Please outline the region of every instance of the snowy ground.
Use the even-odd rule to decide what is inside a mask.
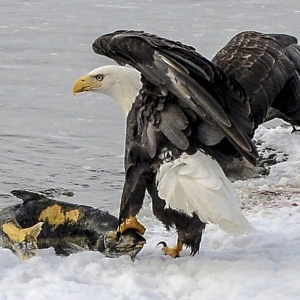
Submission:
[[[284,32],[300,37],[299,23],[300,9],[298,0],[277,1],[170,1],[104,1],[100,0],[74,1],[14,1],[2,0],[0,7],[0,162],[0,208],[19,202],[9,194],[12,189],[25,188],[34,190],[63,187],[76,192],[71,201],[106,208],[112,213],[117,214],[123,179],[123,150],[124,120],[116,105],[107,98],[97,99],[92,95],[73,98],[71,88],[73,81],[84,73],[109,61],[93,54],[90,46],[94,39],[104,33],[119,29],[140,29],[183,41],[196,47],[201,53],[209,58],[237,32],[248,29],[269,32]],[[281,126],[273,128],[260,127],[256,136],[264,145],[288,156],[288,160],[271,167],[269,177],[235,182],[236,193],[245,214],[257,230],[256,234],[238,237],[231,236],[212,225],[207,226],[199,256],[190,257],[186,250],[178,260],[163,256],[156,244],[162,240],[172,245],[177,237],[174,232],[168,233],[152,215],[148,198],[138,219],[146,226],[147,245],[138,255],[134,263],[127,257],[116,259],[105,258],[101,253],[84,252],[67,257],[57,257],[52,249],[41,250],[35,258],[23,263],[7,249],[0,249],[0,300],[55,299],[211,299],[299,299],[300,291],[300,164],[299,133],[290,134],[291,128]]]
[[[7,249],[0,249],[0,299],[49,299],[49,295],[54,299],[93,299],[97,298],[104,299],[272,299],[299,299],[300,263],[300,239],[299,235],[300,225],[299,217],[300,209],[300,168],[299,133],[290,134],[290,128],[279,127],[270,129],[261,127],[256,136],[264,141],[266,146],[270,146],[289,155],[288,160],[272,167],[268,177],[236,182],[236,191],[244,212],[257,230],[256,234],[234,237],[227,234],[214,225],[207,226],[200,254],[190,258],[187,251],[183,252],[181,258],[175,260],[164,256],[155,245],[163,239],[170,244],[175,242],[176,235],[172,232],[168,234],[157,221],[153,219],[150,207],[146,206],[140,215],[140,221],[148,228],[146,234],[147,244],[134,263],[127,257],[116,259],[105,258],[101,253],[87,252],[76,254],[66,258],[55,256],[53,249],[40,250],[38,256],[23,263]]]

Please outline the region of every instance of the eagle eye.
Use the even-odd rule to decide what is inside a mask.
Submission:
[[[101,81],[104,79],[104,75],[98,74],[100,75],[97,75],[95,76],[96,80]]]

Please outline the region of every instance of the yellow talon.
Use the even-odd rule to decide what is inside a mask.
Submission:
[[[174,258],[175,258],[179,257],[179,253],[180,253],[183,247],[183,243],[179,241],[178,242],[174,247],[168,247],[166,243],[165,242],[161,242],[156,245],[158,245],[162,244],[163,246],[162,250],[164,253],[165,254],[170,256]]]
[[[137,231],[138,232],[143,235],[145,233],[146,229],[142,224],[138,222],[137,218],[132,216],[130,216],[121,224],[120,225],[118,229],[119,232],[122,233],[125,231],[129,229],[133,229]]]

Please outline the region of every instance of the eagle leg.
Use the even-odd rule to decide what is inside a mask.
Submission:
[[[165,253],[164,254],[168,255],[174,258],[178,258],[181,251],[183,247],[183,243],[182,242],[178,240],[177,244],[173,247],[168,247],[166,243],[166,242],[163,241],[158,243],[157,245],[158,245],[162,244],[163,246],[161,250]]]
[[[122,233],[129,229],[133,229],[137,231],[138,232],[143,235],[145,233],[146,229],[137,219],[136,217],[130,216],[127,218],[126,218],[124,222],[119,225],[118,232]]]

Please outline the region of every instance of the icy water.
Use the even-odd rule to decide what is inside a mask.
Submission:
[[[12,189],[23,189],[40,190],[50,188],[64,188],[72,190],[76,195],[68,201],[94,205],[116,213],[118,209],[123,180],[124,117],[115,103],[106,97],[97,95],[80,95],[75,99],[71,92],[72,83],[78,77],[98,66],[111,63],[108,59],[95,55],[91,49],[91,44],[99,35],[119,29],[131,29],[142,30],[179,40],[194,46],[204,55],[210,58],[236,33],[243,30],[255,30],[267,32],[282,32],[300,36],[299,22],[300,12],[299,0],[289,1],[147,1],[56,1],[14,1],[2,0],[0,6],[0,160],[0,208],[19,201],[9,195]]]

